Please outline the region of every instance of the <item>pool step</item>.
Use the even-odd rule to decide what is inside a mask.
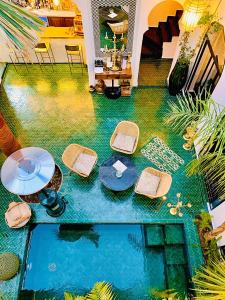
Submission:
[[[166,244],[184,244],[184,234],[183,225],[179,224],[167,224],[169,225],[165,225],[165,236]]]
[[[149,224],[145,226],[146,247],[169,245],[184,244],[185,240],[184,235],[183,225],[181,224],[169,224],[165,225],[157,224]]]
[[[152,225],[147,225],[145,226],[146,234],[146,245],[147,247],[156,246],[163,246],[164,244],[164,237],[163,226],[155,224],[150,224]]]

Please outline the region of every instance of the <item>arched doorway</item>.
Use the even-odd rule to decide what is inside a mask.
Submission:
[[[139,85],[150,85],[165,86],[167,76],[168,76],[174,54],[175,53],[180,33],[179,22],[183,12],[183,7],[179,2],[171,0],[167,0],[161,2],[152,9],[148,17],[148,30],[144,33],[143,37],[141,53],[141,58],[139,72]]]

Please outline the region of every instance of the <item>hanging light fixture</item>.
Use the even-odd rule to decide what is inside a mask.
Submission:
[[[208,5],[208,1],[206,0],[186,0],[184,4],[184,11],[182,19],[182,23],[186,31],[189,31],[194,29],[197,25],[199,21],[202,16]]]

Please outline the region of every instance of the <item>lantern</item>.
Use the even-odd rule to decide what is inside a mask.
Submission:
[[[184,11],[182,19],[182,23],[186,31],[189,31],[194,29],[197,25],[199,21],[202,16],[208,5],[207,0],[186,0],[184,4]]]

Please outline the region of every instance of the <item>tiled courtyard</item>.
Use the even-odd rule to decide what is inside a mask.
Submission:
[[[109,100],[105,96],[89,93],[87,74],[82,75],[78,69],[71,75],[68,65],[55,65],[53,69],[49,66],[42,67],[42,71],[38,66],[29,66],[27,71],[25,66],[17,67],[17,72],[13,66],[8,66],[4,79],[1,95],[0,109],[11,128],[20,141],[23,147],[30,146],[42,147],[50,152],[62,170],[64,175],[61,191],[68,203],[65,213],[61,217],[55,218],[50,217],[46,214],[45,209],[38,204],[31,204],[33,212],[31,223],[169,223],[184,222],[189,253],[189,261],[193,272],[202,261],[200,245],[193,219],[196,214],[204,208],[207,198],[201,178],[196,176],[190,177],[185,176],[185,165],[191,160],[193,153],[185,151],[182,147],[184,140],[169,129],[163,123],[163,119],[168,108],[168,101],[176,101],[176,98],[169,95],[167,89],[161,86],[134,88],[131,97],[122,97],[117,100]],[[134,193],[133,187],[125,192],[113,192],[105,188],[99,180],[98,169],[102,162],[108,158],[113,152],[109,145],[110,138],[117,123],[123,120],[128,120],[136,122],[140,129],[140,137],[138,147],[132,158],[137,168],[139,175],[146,166],[155,166],[141,154],[140,150],[151,138],[158,136],[175,152],[185,160],[185,164],[172,174],[173,181],[172,186],[168,194],[168,201],[176,203],[176,192],[182,192],[183,198],[192,203],[192,208],[184,211],[184,215],[182,218],[171,216],[165,203],[160,210],[156,210],[158,202],[149,199]],[[75,174],[69,177],[69,170],[63,165],[61,158],[64,148],[71,143],[77,143],[93,149],[98,153],[98,164],[90,177],[86,179],[79,177]],[[19,254],[22,262],[24,258],[29,228],[14,230],[8,229],[4,221],[4,213],[10,202],[19,199],[5,190],[1,184],[0,189],[1,206],[0,241],[0,251],[12,251]],[[6,298],[12,300],[17,299],[16,295],[21,281],[21,272],[13,280],[0,284]],[[2,154],[0,159],[1,165],[5,158]]]

